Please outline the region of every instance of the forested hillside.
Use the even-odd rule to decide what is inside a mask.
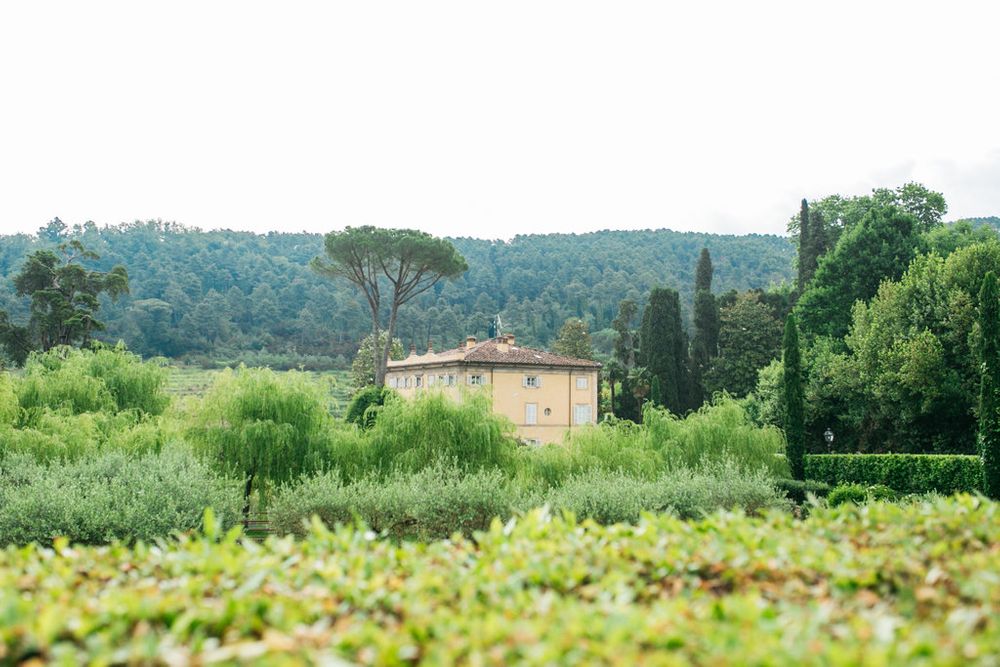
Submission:
[[[99,337],[111,340],[122,338],[133,349],[147,356],[220,355],[250,350],[350,358],[360,338],[370,330],[370,316],[350,284],[331,281],[310,271],[308,261],[323,252],[321,234],[199,231],[171,223],[139,222],[101,228],[91,224],[69,228],[55,221],[35,235],[0,236],[0,310],[8,310],[13,321],[27,321],[27,300],[16,297],[11,279],[29,252],[76,237],[101,257],[90,265],[104,270],[121,263],[129,272],[131,293],[116,303],[104,302],[100,314],[108,329]],[[653,286],[671,286],[681,293],[685,321],[689,320],[696,264],[701,247],[709,247],[715,268],[715,292],[788,282],[792,277],[794,248],[787,238],[769,235],[730,236],[648,230],[519,236],[507,242],[465,238],[451,239],[471,267],[461,280],[441,284],[403,309],[398,333],[405,343],[424,347],[429,339],[438,347],[455,343],[466,334],[485,336],[490,319],[501,312],[505,326],[527,344],[549,345],[567,317],[583,317],[595,333],[610,327],[620,300],[630,297],[642,304]]]

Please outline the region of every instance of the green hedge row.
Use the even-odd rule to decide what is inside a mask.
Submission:
[[[805,465],[806,478],[823,482],[833,486],[843,484],[884,485],[900,493],[922,493],[935,492],[946,494],[961,492],[981,492],[983,487],[982,465],[979,456],[965,455],[877,454],[831,454],[806,456]]]

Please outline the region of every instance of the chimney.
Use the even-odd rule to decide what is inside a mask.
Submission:
[[[409,357],[415,357],[416,355],[416,348],[415,344],[411,343]]]
[[[429,355],[434,353],[433,345],[432,340],[429,339],[428,341],[427,354]]]
[[[513,346],[515,342],[515,338],[514,334],[510,333],[507,333],[505,337],[508,345]]]
[[[466,349],[471,349],[476,345],[477,341],[476,336],[467,336],[465,345]]]

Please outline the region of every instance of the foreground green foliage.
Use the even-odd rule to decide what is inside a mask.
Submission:
[[[79,548],[60,541],[52,550],[35,546],[0,551],[0,659],[15,663],[30,657],[67,663],[269,661],[380,664],[432,664],[679,663],[752,665],[993,664],[1000,637],[1000,558],[995,539],[1000,529],[1000,505],[967,496],[902,505],[878,504],[817,510],[802,522],[780,512],[760,519],[722,513],[691,524],[669,516],[647,517],[637,525],[596,526],[537,512],[506,526],[498,522],[475,538],[402,544],[376,539],[363,529],[341,528],[332,533],[318,526],[302,541],[272,539],[264,544],[241,544],[233,533],[222,539],[209,521],[209,536],[156,546]]]
[[[958,492],[977,493],[983,491],[983,470],[979,457],[968,455],[957,455],[865,454],[861,455],[810,455],[805,458],[805,472],[808,479],[821,481],[831,485],[845,484],[884,485],[900,493],[934,493],[949,494]]]

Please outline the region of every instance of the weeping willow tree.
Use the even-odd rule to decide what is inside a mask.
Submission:
[[[249,517],[252,494],[257,491],[260,498],[268,485],[288,481],[302,474],[322,470],[328,459],[328,443],[327,430],[330,420],[322,387],[303,374],[290,372],[279,375],[268,369],[240,369],[236,371],[226,371],[214,382],[194,417],[189,436],[199,452],[226,473],[240,476],[244,481],[244,518]]]

